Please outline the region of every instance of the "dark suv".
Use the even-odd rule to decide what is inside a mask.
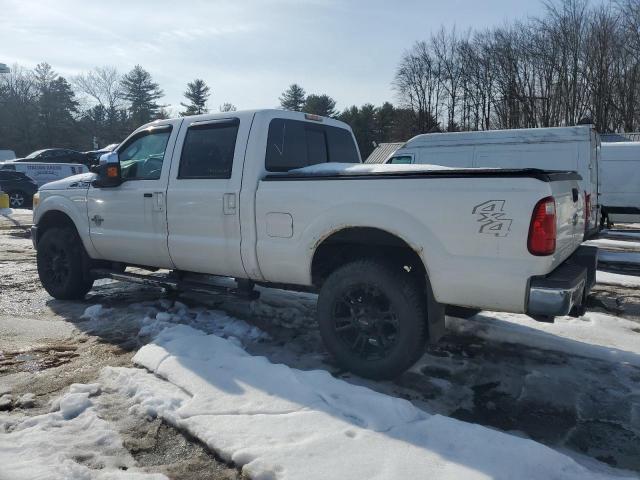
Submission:
[[[11,208],[30,208],[32,205],[32,198],[38,189],[37,183],[32,179],[23,173],[7,170],[0,170],[0,189],[9,195],[10,205]]]
[[[49,149],[46,149],[35,151],[28,155],[27,157],[13,160],[15,162],[33,162],[56,163],[74,163],[87,164],[88,158],[87,156],[80,152],[68,149],[56,148]]]

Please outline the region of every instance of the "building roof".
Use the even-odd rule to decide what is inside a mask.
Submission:
[[[381,164],[385,162],[397,149],[404,145],[404,142],[395,142],[391,143],[381,143],[373,150],[364,163],[377,164]]]

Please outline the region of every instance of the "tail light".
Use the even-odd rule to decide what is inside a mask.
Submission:
[[[544,256],[553,254],[555,252],[557,231],[556,230],[556,210],[555,199],[552,197],[546,197],[539,201],[534,208],[531,220],[528,239],[528,249],[531,254],[538,256]]]
[[[591,194],[590,194],[585,191],[584,193],[585,205],[585,228],[588,229],[590,225],[591,213]]]

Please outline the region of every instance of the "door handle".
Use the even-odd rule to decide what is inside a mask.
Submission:
[[[236,193],[223,193],[223,213],[226,215],[234,215],[237,209],[236,200]]]
[[[150,198],[152,197],[152,193],[145,193],[142,195],[146,198]]]

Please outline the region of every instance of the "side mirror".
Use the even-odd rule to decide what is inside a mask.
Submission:
[[[110,152],[112,153],[105,154],[100,157],[100,164],[94,167],[92,171],[97,174],[97,178],[92,183],[93,187],[102,188],[115,187],[120,185],[122,183],[120,165],[117,152]]]

